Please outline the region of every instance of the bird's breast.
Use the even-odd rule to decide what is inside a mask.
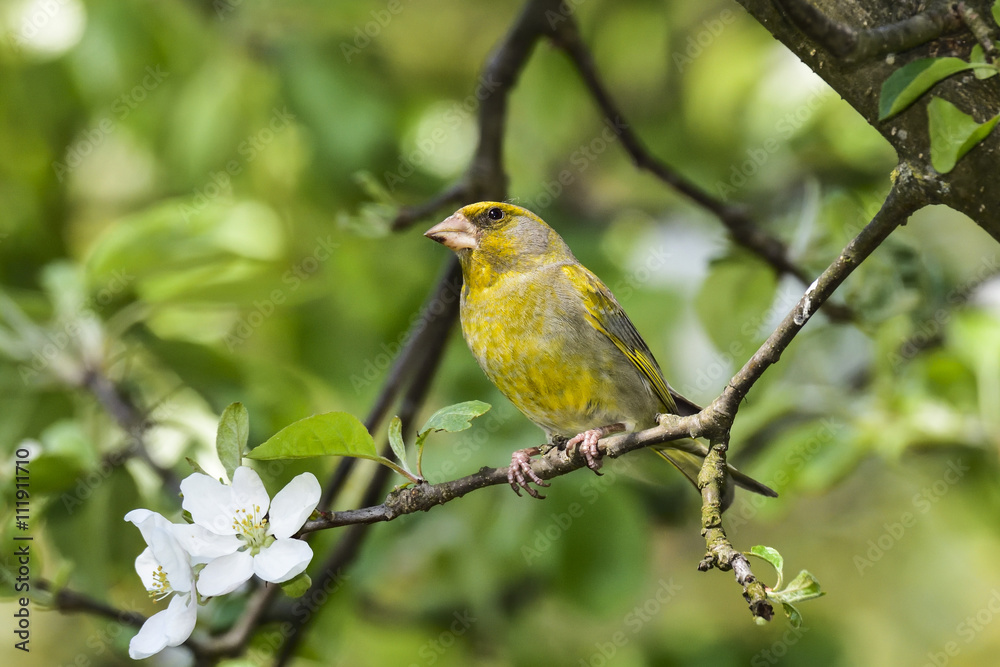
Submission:
[[[631,427],[658,410],[651,389],[639,378],[635,369],[607,338],[586,322],[582,303],[561,283],[543,277],[514,275],[495,281],[487,288],[463,291],[461,317],[463,333],[472,353],[487,376],[515,406],[550,435],[572,436],[587,429],[624,421]]]

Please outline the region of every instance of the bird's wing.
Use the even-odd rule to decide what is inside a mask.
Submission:
[[[605,335],[632,363],[649,383],[663,404],[666,412],[677,413],[677,406],[665,381],[657,363],[648,347],[610,291],[592,272],[578,264],[565,264],[561,269],[581,296],[584,304],[587,321],[598,331]]]

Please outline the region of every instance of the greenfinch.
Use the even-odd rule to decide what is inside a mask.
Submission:
[[[577,451],[596,473],[601,464],[598,440],[610,433],[635,431],[655,426],[657,413],[695,414],[700,408],[674,391],[664,379],[658,363],[614,296],[601,280],[578,261],[560,236],[538,216],[523,208],[501,202],[482,202],[465,206],[424,234],[457,253],[463,274],[460,308],[462,331],[469,348],[488,378],[525,416],[544,430],[549,443]],[[708,448],[691,439],[666,443],[657,452],[697,485],[697,475]],[[531,457],[542,450],[536,446],[513,453],[507,479],[515,491],[541,497],[531,485],[548,486],[531,468]],[[737,485],[767,496],[777,496],[773,490],[730,467],[729,476]],[[726,506],[732,501],[732,484],[727,484]]]

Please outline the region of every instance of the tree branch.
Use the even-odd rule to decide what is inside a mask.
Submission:
[[[775,0],[794,24],[833,55],[847,63],[870,59],[880,55],[903,52],[962,28],[964,23],[955,3],[943,2],[920,13],[898,22],[869,29],[856,29],[833,20],[807,0]]]
[[[932,175],[914,172],[911,165],[901,165],[894,174],[894,184],[883,206],[869,224],[847,245],[838,258],[809,287],[803,296],[778,327],[730,382],[719,397],[699,413],[689,416],[661,415],[658,426],[635,433],[612,436],[601,440],[600,449],[605,456],[616,458],[631,451],[685,437],[706,437],[714,441],[698,479],[703,498],[702,522],[708,552],[698,568],[704,570],[714,567],[724,570],[733,569],[754,616],[769,619],[773,612],[763,587],[754,577],[748,561],[732,546],[722,526],[720,500],[723,494],[729,433],[741,401],[767,368],[777,362],[781,354],[812,316],[854,270],[900,225],[927,202],[926,185],[934,182]],[[444,504],[479,489],[507,482],[507,468],[484,468],[476,473],[459,479],[436,484],[422,484],[392,492],[382,504],[351,510],[324,513],[320,518],[306,523],[298,535],[341,526],[382,522]],[[551,479],[585,466],[585,461],[578,453],[552,448],[549,452],[532,463],[532,470],[542,479]]]
[[[731,205],[716,198],[678,173],[651,153],[625,120],[621,111],[613,99],[598,72],[593,58],[582,38],[577,24],[570,16],[550,29],[550,36],[554,44],[566,53],[580,74],[591,95],[604,115],[608,118],[616,121],[616,127],[623,146],[637,168],[649,172],[684,196],[716,216],[727,229],[735,242],[751,251],[772,267],[777,273],[793,275],[805,286],[810,281],[807,272],[790,258],[787,246],[758,225],[750,218],[744,207]],[[841,322],[853,320],[853,313],[845,306],[828,302],[824,308],[831,320]]]
[[[699,571],[707,571],[714,567],[722,571],[733,570],[737,581],[743,588],[743,594],[748,603],[752,616],[770,621],[773,616],[773,606],[768,602],[766,589],[755,577],[745,556],[733,547],[723,527],[721,502],[726,484],[726,455],[729,440],[711,445],[698,478],[698,484],[702,494],[702,534],[705,539],[707,551],[705,556],[698,566]]]
[[[159,465],[151,458],[145,445],[144,434],[152,424],[135,404],[132,399],[120,390],[106,375],[95,369],[89,369],[84,372],[80,385],[91,393],[128,438],[128,445],[122,450],[105,455],[105,461],[114,467],[120,465],[134,454],[143,460],[152,471],[159,477],[164,487],[174,493],[179,492],[179,481],[173,471]]]

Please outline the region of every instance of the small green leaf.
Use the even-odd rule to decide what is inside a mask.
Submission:
[[[432,432],[437,431],[458,432],[471,427],[471,420],[484,414],[491,409],[491,405],[481,401],[473,400],[444,407],[433,414],[427,421],[416,437],[415,446],[417,450],[417,473],[423,478],[422,467],[423,450],[426,438]]]
[[[471,420],[482,415],[491,408],[490,404],[480,401],[473,400],[444,407],[436,412],[429,418],[420,431],[421,435],[433,431],[458,432],[471,427]]]
[[[312,583],[309,575],[304,572],[291,579],[280,584],[284,593],[290,597],[295,598],[300,597],[307,592]]]
[[[971,64],[954,57],[945,57],[941,58],[926,58],[913,61],[893,72],[883,84],[879,104],[879,120],[885,120],[903,111],[934,85],[940,81],[963,70],[979,67],[982,65]]]
[[[789,620],[790,624],[793,628],[801,628],[803,620],[801,613],[794,605],[787,603],[781,603],[784,611]]]
[[[995,65],[986,60],[984,49],[979,43],[973,46],[970,55],[970,63],[977,65],[982,65],[986,67],[974,69],[974,75],[979,79],[986,79],[996,75],[998,71]]]
[[[211,477],[196,461],[189,457],[185,457],[186,462],[187,462],[194,472],[204,474]]]
[[[294,422],[251,451],[247,456],[252,459],[261,460],[303,458],[328,455],[357,457],[378,460],[384,458],[379,456],[372,437],[362,423],[351,414],[342,412],[330,412],[313,416]]]
[[[402,436],[402,424],[399,417],[395,416],[390,422],[388,432],[389,443],[394,453],[404,468],[408,469],[406,461],[406,456],[405,447]]]
[[[216,447],[219,459],[225,469],[229,479],[232,480],[235,471],[241,464],[248,440],[249,434],[249,421],[248,412],[242,403],[237,402],[229,405],[224,411],[218,424]]]
[[[777,550],[771,547],[762,545],[758,545],[750,548],[749,554],[765,560],[773,566],[777,573],[777,582],[773,588],[777,589],[781,588],[783,575],[783,558]]]
[[[386,466],[415,483],[424,481],[378,453],[372,437],[363,424],[355,416],[342,412],[330,412],[302,419],[286,427],[247,454],[248,459],[262,460],[307,458],[317,456],[344,456],[369,459]]]
[[[1000,26],[1000,0],[997,0],[992,6],[991,11],[995,22]]]
[[[769,592],[768,597],[778,602],[790,604],[801,602],[826,595],[821,589],[819,583],[812,574],[803,569],[783,590]]]
[[[1000,116],[997,116],[982,124],[977,123],[970,115],[966,114],[949,102],[941,98],[933,98],[928,105],[929,128],[932,166],[942,175],[951,171],[959,159],[980,142],[992,131]]]

